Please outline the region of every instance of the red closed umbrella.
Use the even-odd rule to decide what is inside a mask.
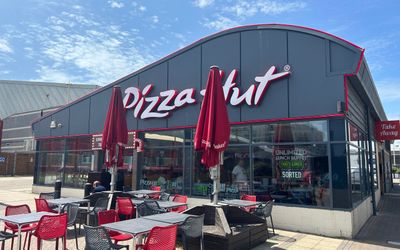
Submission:
[[[217,66],[211,66],[206,87],[206,91],[202,103],[195,134],[194,145],[195,150],[202,151],[202,155],[201,162],[209,168],[212,167],[217,167],[213,170],[210,169],[211,177],[214,181],[214,203],[217,203],[219,188],[219,164],[222,164],[222,158],[221,156],[222,152],[226,150],[229,142],[230,132],[230,128],[226,104],[223,91],[221,75]]]
[[[120,167],[123,166],[123,150],[128,140],[128,134],[126,118],[126,113],[123,104],[121,90],[119,86],[113,86],[112,93],[107,114],[102,135],[102,149],[105,150],[106,155],[105,159],[105,163],[107,167],[111,167],[111,191],[113,192],[115,188],[115,183],[116,167]]]

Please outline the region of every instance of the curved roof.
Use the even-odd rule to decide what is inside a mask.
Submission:
[[[87,94],[97,88],[99,87],[95,85],[85,85],[71,84],[53,83],[22,81],[0,80],[0,119],[3,119],[13,114],[61,106]]]

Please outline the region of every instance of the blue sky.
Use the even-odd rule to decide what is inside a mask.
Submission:
[[[0,79],[80,83],[104,85],[159,59],[203,37],[224,29],[240,25],[259,23],[280,23],[301,25],[326,31],[350,41],[366,49],[365,54],[375,82],[389,119],[400,119],[400,16],[398,12],[400,8],[400,1],[394,0],[380,1],[364,0],[354,1],[260,0],[228,0],[224,1],[210,0],[163,0],[148,1],[108,0],[65,1],[37,0],[15,0],[0,2]]]

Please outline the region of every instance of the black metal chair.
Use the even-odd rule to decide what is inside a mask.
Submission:
[[[80,205],[71,203],[72,204],[66,204],[61,210],[62,213],[66,212],[68,216],[67,227],[74,226],[74,231],[76,244],[76,248],[79,249],[78,247],[77,230],[76,226],[77,220],[77,216],[79,212],[79,206]]]
[[[160,200],[163,201],[169,201],[169,199],[171,195],[169,193],[163,192],[160,194]]]
[[[144,201],[144,202],[136,206],[138,216],[140,217],[152,215],[156,214],[165,213],[168,211],[160,207],[157,201]]]
[[[94,216],[95,225],[97,225],[97,214],[100,210],[101,211],[107,210],[107,208],[109,200],[108,198],[99,198],[96,202],[93,208],[89,209],[89,211],[83,210],[84,209],[80,208],[80,220],[79,229],[81,228],[82,222],[83,220],[84,222],[84,217],[88,215],[90,216]]]
[[[2,246],[1,249],[4,250],[5,248],[5,241],[9,239],[11,239],[17,236],[16,234],[8,233],[10,232],[0,231],[0,242],[2,242]]]
[[[199,238],[200,240],[200,250],[204,249],[203,235],[203,231],[204,219],[205,215],[203,214],[199,216],[188,217],[183,224],[179,225],[178,230],[182,235],[183,248],[184,250],[188,250],[189,249],[188,244],[188,240],[191,238]]]
[[[275,235],[274,226],[272,216],[272,210],[274,202],[274,200],[271,200],[266,203],[263,203],[258,206],[254,211],[253,214],[254,214],[265,219],[268,228],[267,218],[270,217],[272,229],[273,229],[273,235]],[[267,233],[269,239],[269,234],[268,229],[267,227]]]
[[[85,244],[86,242],[85,250],[93,250],[106,249],[115,250],[125,248],[129,250],[129,245],[121,245],[113,244],[109,235],[108,231],[103,227],[96,227],[84,226],[85,234]]]
[[[53,199],[54,199],[55,195],[55,193],[53,192],[50,192],[46,193],[41,193],[39,194],[39,198],[48,200]]]

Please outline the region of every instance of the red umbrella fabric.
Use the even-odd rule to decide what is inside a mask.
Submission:
[[[201,161],[205,166],[209,168],[220,164],[220,153],[226,150],[229,142],[230,132],[230,128],[226,104],[223,91],[221,75],[217,66],[212,66],[210,70],[206,87],[206,91],[203,99],[196,129],[196,132],[194,140],[194,148],[198,151],[203,151]]]
[[[126,113],[123,104],[122,95],[121,90],[119,86],[113,86],[112,93],[107,114],[102,135],[102,149],[109,153],[105,158],[105,163],[108,168],[114,165],[120,168],[123,164],[123,149],[127,143],[128,139],[128,134],[126,118]],[[118,144],[118,159],[116,159],[116,147]]]

